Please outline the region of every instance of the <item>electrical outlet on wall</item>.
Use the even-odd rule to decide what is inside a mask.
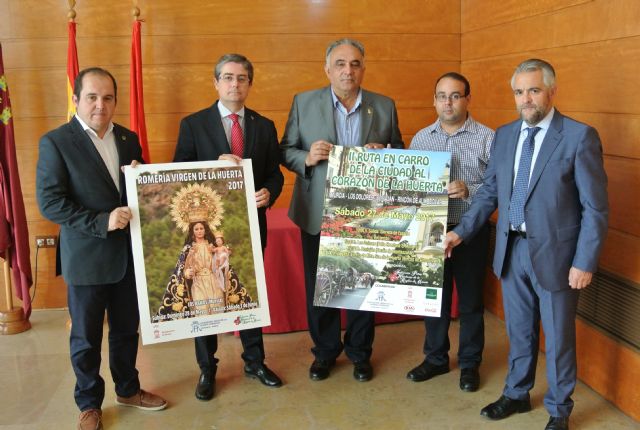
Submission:
[[[55,248],[57,243],[57,237],[55,236],[36,236],[36,247],[39,248]]]

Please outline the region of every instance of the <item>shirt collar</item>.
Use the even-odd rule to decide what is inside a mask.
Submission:
[[[450,136],[454,136],[464,132],[467,132],[475,134],[478,133],[478,126],[476,122],[472,118],[468,112],[467,118],[461,127]],[[450,135],[443,128],[439,117],[428,129],[429,132],[433,133],[437,132],[443,134]]]
[[[219,101],[218,102],[217,104],[219,112],[222,118],[226,118],[227,117],[234,112],[231,111]],[[245,107],[243,106],[239,111],[235,112],[240,118],[244,118],[245,112]]]
[[[538,123],[534,125],[534,127],[538,127],[542,130],[548,130],[555,112],[555,108],[553,106],[552,108],[542,120]],[[521,132],[526,129],[530,127],[525,121],[522,121],[521,128]]]
[[[362,100],[362,89],[360,88],[357,96],[356,101],[352,110],[352,112],[354,112],[360,107]],[[331,94],[334,108],[338,108],[339,105],[343,106],[343,109],[347,110],[346,109],[340,102],[338,98],[334,92],[332,88],[331,89]]]
[[[76,112],[75,117],[78,121],[82,127],[85,132],[87,132],[100,139],[103,139],[107,137],[112,131],[114,127],[114,126],[112,122],[110,122],[103,138],[100,138],[95,131],[82,120]]]

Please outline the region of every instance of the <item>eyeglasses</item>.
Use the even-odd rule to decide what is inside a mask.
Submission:
[[[248,76],[244,75],[233,75],[227,74],[229,75],[224,75],[219,78],[219,80],[229,84],[233,82],[234,80],[238,82],[238,84],[244,84],[249,82],[249,80]]]
[[[447,101],[448,100],[452,102],[457,102],[461,99],[466,98],[466,95],[462,95],[459,93],[454,93],[448,96],[446,94],[442,93],[436,93],[435,97],[437,101],[443,103]]]

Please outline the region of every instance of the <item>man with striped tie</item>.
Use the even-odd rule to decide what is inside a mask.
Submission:
[[[473,238],[495,209],[499,209],[493,267],[502,284],[506,326],[510,344],[508,372],[503,393],[499,399],[482,409],[481,415],[496,421],[531,409],[529,392],[534,384],[539,341],[540,321],[545,331],[545,349],[548,389],[543,402],[550,416],[545,430],[568,430],[569,417],[573,408],[572,394],[576,383],[576,349],[575,322],[579,290],[588,286],[598,266],[598,259],[606,236],[608,215],[607,178],[603,165],[602,148],[597,130],[563,115],[555,109],[553,103],[556,92],[555,71],[548,62],[537,59],[523,61],[515,70],[511,83],[520,119],[498,128],[484,180],[469,209],[445,239],[445,252],[449,254],[454,247]]]

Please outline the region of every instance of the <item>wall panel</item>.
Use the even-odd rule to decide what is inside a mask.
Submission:
[[[468,74],[472,82],[482,82],[484,85],[476,85],[474,92],[474,103],[476,107],[499,108],[510,108],[514,105],[510,87],[510,80],[516,65],[527,58],[541,57],[553,64],[556,71],[558,88],[556,103],[560,109],[577,112],[639,114],[638,100],[640,96],[640,86],[636,85],[637,79],[637,70],[640,70],[640,36],[613,41],[607,40],[585,45],[552,48],[541,51],[530,51],[525,48],[519,53],[466,62],[462,62],[463,73]]]
[[[552,12],[561,10],[576,5],[582,5],[590,2],[592,0],[537,0],[534,2],[524,2],[517,0],[504,0],[499,2],[483,0],[462,0],[462,10],[461,14],[462,32],[464,35],[479,29],[485,29],[489,27],[505,27],[515,21],[523,20],[532,16],[547,15]],[[500,40],[506,40],[503,36]]]
[[[640,14],[640,2],[633,0],[612,0],[610,1],[569,1],[565,2],[549,1],[556,11],[536,7],[536,14],[530,14],[529,4],[522,2],[508,2],[520,4],[522,8],[503,9],[501,1],[500,6],[506,13],[518,12],[518,19],[514,19],[499,25],[491,25],[491,19],[484,28],[469,31],[463,17],[463,28],[461,56],[467,60],[484,58],[520,52],[524,46],[529,51],[547,50],[554,47],[563,47],[640,35],[640,27],[636,24]],[[487,6],[487,2],[469,2],[470,4]],[[481,21],[469,21],[471,27]],[[482,8],[485,13],[493,8]]]

